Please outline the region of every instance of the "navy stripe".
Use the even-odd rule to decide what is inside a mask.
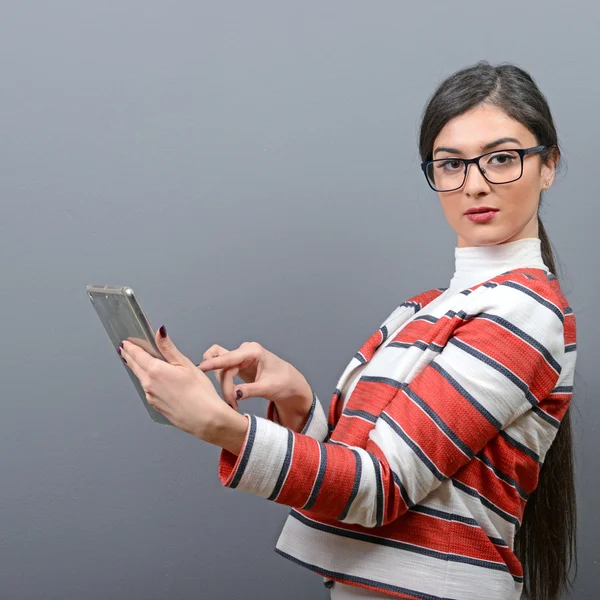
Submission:
[[[515,488],[521,497],[526,500],[529,498],[529,494],[522,488],[521,488],[516,480],[500,470],[486,457],[480,453],[475,456],[479,460],[492,470],[498,479],[503,481]]]
[[[386,340],[389,334],[387,327],[384,324],[380,329],[380,330],[382,334],[382,342],[380,343],[384,343]]]
[[[403,349],[414,347],[416,347],[422,350],[427,350],[428,346],[427,344],[419,340],[418,340],[413,343],[407,342],[392,342],[386,347],[405,348]]]
[[[575,343],[571,344],[569,344],[565,346],[565,352],[572,352],[576,351],[577,347],[577,344]]]
[[[466,320],[470,318],[472,318],[463,311],[462,310],[457,312],[453,311],[454,310],[450,310],[446,312],[444,316],[450,319],[455,319],[453,318],[457,317],[462,320]]]
[[[309,427],[313,419],[314,414],[316,406],[317,398],[313,390],[313,400],[309,413],[307,421],[301,432],[303,434],[305,434]]]
[[[351,452],[354,454],[356,463],[355,477],[352,490],[346,506],[343,511],[338,520],[344,520],[347,516],[353,502],[356,497],[359,489],[362,471],[362,460],[359,453],[355,450],[351,448]]]
[[[460,294],[467,296],[471,294],[472,292],[472,290],[468,289],[466,289],[462,291],[461,290]]]
[[[411,307],[415,308],[415,312],[416,312],[420,311],[422,307],[420,303],[413,302],[411,301],[407,301],[400,305],[402,307]]]
[[[320,462],[319,469],[314,486],[308,501],[303,508],[306,510],[310,510],[317,498],[321,488],[323,482],[326,469],[327,461],[327,449],[323,443],[319,442],[320,451]]]
[[[537,462],[540,463],[540,456],[531,449],[519,442],[504,431],[500,431],[499,434],[505,441],[514,447],[518,449],[529,456]]]
[[[503,327],[515,335],[534,348],[543,355],[554,370],[560,374],[561,370],[561,366],[554,358],[550,352],[545,347],[532,337],[505,319],[501,317],[487,313],[480,313],[476,317],[487,319],[496,323]]]
[[[551,394],[555,394],[572,393],[573,391],[573,386],[557,386],[559,387],[555,387],[552,391]]]
[[[564,311],[565,316],[573,314],[573,311],[571,307],[566,307],[565,306]]]
[[[554,304],[550,302],[538,294],[526,287],[515,282],[511,281],[505,281],[501,285],[515,289],[524,293],[528,295],[539,303],[544,306],[550,310],[564,323],[564,316],[561,310]]]
[[[438,372],[443,377],[447,380],[450,385],[497,429],[501,431],[502,424],[484,407],[472,396],[442,367],[437,362],[433,362],[429,365]]]
[[[370,586],[382,592],[394,592],[412,596],[421,600],[458,600],[444,597],[444,598],[423,593],[407,588],[400,587],[364,578],[353,576],[343,573],[324,569],[319,566],[301,560],[275,547],[275,552],[297,564],[315,572],[324,577],[334,578],[343,582],[352,582]]]
[[[497,514],[506,521],[516,526],[520,526],[520,522],[518,518],[506,512],[498,507],[482,495],[475,489],[460,482],[454,479],[452,479],[453,486],[467,494],[480,500],[481,503],[493,512]]]
[[[411,507],[410,511],[442,519],[448,521],[457,522],[471,526],[481,527],[475,519],[462,516],[419,505]]]
[[[421,398],[408,386],[403,388],[404,393],[427,414],[446,435],[469,459],[473,458],[474,453],[468,445],[459,438],[456,434],[425,401]]]
[[[288,441],[286,455],[279,475],[275,486],[272,493],[267,499],[272,501],[276,499],[279,494],[289,470],[293,451],[294,441],[294,436],[292,431],[288,429]]]
[[[560,421],[559,421],[538,407],[534,407],[532,410],[535,414],[555,428],[558,429],[560,425]]]
[[[237,471],[229,487],[236,488],[240,481],[248,462],[256,435],[257,424],[255,416],[250,414],[250,422],[248,436],[241,460],[240,461]]]
[[[439,481],[443,481],[447,479],[447,477],[441,473],[435,465],[425,454],[422,450],[404,431],[387,413],[383,412],[380,418],[388,424],[404,441],[419,458],[423,463]]]
[[[415,545],[368,534],[351,531],[314,521],[295,511],[291,511],[290,515],[302,523],[314,529],[344,537],[372,543],[382,546],[399,549],[421,555],[445,561],[460,563],[486,568],[492,570],[505,572],[511,574],[505,563],[497,563],[450,553],[446,553]]]
[[[361,410],[356,410],[344,409],[342,414],[348,417],[359,417],[371,422],[374,423],[377,421],[377,417],[365,411]]]
[[[508,548],[508,544],[501,538],[495,538],[488,536],[488,539],[494,544],[498,546],[504,547]]]
[[[414,321],[422,320],[427,321],[433,323],[437,323],[439,319],[430,315],[425,315],[414,318]]]
[[[363,376],[360,381],[367,383],[383,383],[398,389],[402,387],[404,384],[396,380],[389,378],[374,376]]]
[[[532,406],[537,405],[538,401],[531,392],[527,384],[506,367],[502,364],[480,351],[465,343],[455,337],[453,337],[447,342],[452,344],[486,364],[503,375],[524,393],[525,397]]]
[[[482,287],[491,288],[493,289],[494,288],[498,286],[499,284],[495,282],[487,282],[483,284]]]
[[[399,477],[394,471],[390,469],[394,481],[398,487],[400,491],[402,497],[405,503],[408,508],[415,506],[415,504],[410,498],[407,491]]]
[[[363,363],[367,362],[365,357],[360,353],[362,352],[357,352],[354,357],[355,358],[361,363]]]
[[[381,473],[381,468],[380,464],[378,460],[372,453],[368,452],[373,464],[375,470],[377,486],[376,511],[376,526],[378,527],[382,525],[383,521],[383,483]]]
[[[443,346],[433,343],[428,344],[420,340],[418,340],[412,343],[408,342],[392,342],[386,347],[405,348],[403,349],[414,347],[416,347],[424,351],[429,350],[440,353],[443,349]]]

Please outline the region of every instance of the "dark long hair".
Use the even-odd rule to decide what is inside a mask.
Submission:
[[[576,542],[576,509],[570,408],[564,416],[556,436],[547,453],[540,473],[537,487],[527,501],[521,526],[515,538],[515,552],[523,565],[525,576],[525,593],[532,600],[554,600],[571,587],[570,573],[572,567],[577,568]],[[518,67],[510,64],[503,64],[495,67],[486,62],[480,62],[450,76],[438,86],[425,108],[420,131],[419,148],[422,161],[431,160],[435,138],[448,121],[483,103],[496,106],[529,129],[537,139],[537,143],[549,146],[541,155],[542,161],[559,160],[560,153],[556,131],[548,103],[530,75]],[[550,241],[538,213],[542,256],[546,266],[556,275],[556,266]]]

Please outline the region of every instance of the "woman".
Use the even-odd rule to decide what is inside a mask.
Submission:
[[[456,269],[448,287],[424,292],[399,305],[362,347],[340,377],[327,417],[304,377],[289,364],[252,342],[230,352],[217,345],[207,351],[199,369],[176,349],[162,326],[156,341],[168,362],[158,361],[133,344],[125,341],[119,351],[146,391],[149,402],[179,428],[222,448],[220,478],[225,484],[293,507],[276,547],[280,554],[324,576],[333,598],[498,599],[519,598],[526,579],[531,599],[551,599],[566,589],[574,551],[575,509],[569,412],[576,355],[575,320],[557,280],[549,241],[538,215],[542,192],[551,187],[560,155],[555,128],[547,102],[529,75],[515,66],[481,63],[453,74],[439,86],[425,109],[420,136],[420,151],[427,183],[437,192],[448,223],[457,234]],[[237,400],[256,395],[270,400],[267,418],[237,413]],[[204,372],[216,370],[226,405]],[[238,374],[246,383],[235,387],[233,378]]]

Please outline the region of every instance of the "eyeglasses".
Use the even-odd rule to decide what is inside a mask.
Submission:
[[[467,169],[470,164],[476,164],[483,177],[491,184],[504,184],[516,181],[522,176],[524,156],[540,152],[547,148],[544,144],[535,147],[526,149],[506,149],[490,152],[471,159],[464,159],[451,157],[423,162],[421,166],[430,187],[437,192],[448,192],[458,190],[464,185],[467,175]]]

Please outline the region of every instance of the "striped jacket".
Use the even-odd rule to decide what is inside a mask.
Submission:
[[[522,566],[513,551],[515,533],[519,528],[527,498],[535,490],[542,462],[571,400],[576,353],[576,323],[555,276],[538,268],[514,269],[452,296],[428,313],[425,306],[443,292],[439,289],[422,293],[399,306],[361,348],[344,371],[335,389],[327,419],[316,395],[305,429],[298,434],[274,422],[271,404],[266,419],[248,414],[249,430],[240,456],[222,451],[219,472],[222,483],[292,507],[275,551],[329,579],[410,599],[519,599],[523,583]],[[340,391],[356,367],[368,363],[342,411]],[[398,327],[399,333],[375,355],[376,351]]]

